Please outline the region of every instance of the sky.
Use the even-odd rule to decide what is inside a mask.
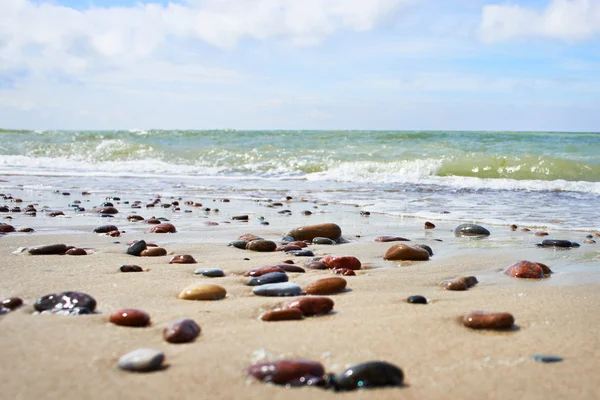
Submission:
[[[171,0],[0,0],[0,127],[30,129],[320,129],[600,131],[600,0]]]

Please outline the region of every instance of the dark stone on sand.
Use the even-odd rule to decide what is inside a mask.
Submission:
[[[0,223],[0,233],[6,233],[15,232],[15,228],[12,226],[8,224]]]
[[[305,270],[301,267],[294,265],[290,265],[290,263],[284,263],[282,264],[278,264],[277,266],[286,272],[297,273],[305,273]]]
[[[424,249],[429,253],[430,257],[433,256],[433,252],[430,246],[423,244],[416,244],[415,246],[419,247]]]
[[[141,310],[137,309],[129,308],[121,309],[114,312],[109,316],[109,322],[119,326],[138,327],[144,327],[150,325],[150,316],[145,312]]]
[[[411,240],[402,237],[394,236],[378,236],[380,237],[376,237],[375,240],[377,242],[384,242],[403,241],[409,241]]]
[[[403,386],[404,375],[402,370],[396,366],[387,362],[375,361],[358,364],[349,368],[333,378],[335,391],[347,391],[359,389],[382,387],[398,387]]]
[[[424,296],[418,295],[412,295],[414,296],[410,296],[407,298],[407,302],[413,304],[427,304],[427,300]]]
[[[123,265],[120,267],[120,271],[123,272],[143,272],[143,270],[140,266],[134,265]]]
[[[354,270],[346,268],[335,268],[331,271],[335,274],[341,275],[344,276],[356,276],[356,274]]]
[[[356,257],[352,256],[333,256],[329,255],[324,257],[320,259],[320,262],[326,265],[329,269],[340,268],[344,268],[353,270],[357,270],[361,269],[361,262]]]
[[[169,264],[194,264],[198,262],[194,259],[194,257],[188,254],[183,254],[185,255],[178,255],[174,256],[170,259]]]
[[[551,363],[562,362],[563,358],[559,356],[553,355],[548,355],[536,354],[531,356],[532,359],[537,362],[546,363]]]
[[[93,312],[96,306],[96,300],[92,297],[84,293],[70,291],[48,294],[40,298],[34,303],[34,308],[38,311],[49,311],[53,312],[72,309],[78,307],[86,308]]]
[[[247,373],[260,381],[277,385],[302,386],[323,386],[325,382],[325,371],[323,365],[319,362],[304,360],[280,360],[278,361],[273,361],[258,363],[251,366],[247,369]]]
[[[5,213],[11,212],[10,211],[9,207],[5,206],[0,206],[0,212]]]
[[[278,266],[264,266],[266,267],[261,267],[253,269],[245,273],[244,276],[256,277],[264,275],[270,273],[275,272],[286,273],[283,269]]]
[[[302,250],[302,248],[296,245],[289,244],[285,244],[287,245],[278,246],[275,251],[280,251],[287,252],[291,251]]]
[[[490,232],[482,226],[474,224],[468,223],[466,224],[462,224],[455,228],[454,232],[455,236],[489,236]]]
[[[303,249],[305,250],[293,250],[286,253],[291,254],[295,256],[304,257],[313,257],[314,255],[314,254],[311,250],[307,250]]]
[[[141,252],[145,250],[147,246],[146,242],[143,240],[139,240],[134,243],[129,247],[127,248],[126,253],[130,255],[136,256],[140,256]]]
[[[150,229],[150,233],[175,233],[177,232],[175,226],[169,223],[161,223],[159,224],[154,226]]]
[[[33,247],[28,249],[28,253],[32,255],[53,255],[64,254],[69,248],[64,244],[54,244],[52,245],[48,245]]]
[[[506,275],[517,278],[536,279],[541,279],[545,278],[553,272],[545,265],[540,263],[527,261],[519,261],[506,269],[504,272]]]
[[[87,251],[85,249],[79,248],[70,248],[72,249],[68,249],[65,253],[67,255],[78,256],[87,255]]]
[[[231,242],[230,242],[228,246],[237,248],[245,250],[248,243],[249,242],[247,242],[243,240],[236,240]]]
[[[339,238],[342,234],[341,228],[337,224],[331,223],[324,223],[326,224],[321,224],[301,227],[293,229],[286,234],[286,236],[290,236],[298,240],[304,241],[305,240],[312,241],[316,237],[323,237],[335,240]]]
[[[13,310],[18,308],[23,305],[23,301],[21,298],[17,297],[10,297],[12,298],[7,298],[2,300],[0,303],[0,307],[4,307],[8,309]]]
[[[312,240],[313,245],[314,244],[321,245],[333,245],[337,244],[336,241],[333,240],[328,238],[321,237],[317,237]]]
[[[307,268],[311,269],[320,270],[328,269],[328,266],[323,263],[319,261],[313,261],[315,262],[310,262],[307,266]]]
[[[199,268],[194,271],[194,274],[213,278],[218,277],[224,277],[225,275],[224,271],[222,269],[218,268]]]
[[[142,221],[145,219],[142,216],[138,215],[130,215],[126,218],[131,222]]]
[[[566,248],[570,248],[574,247],[574,243],[570,241],[566,240],[556,240],[546,239],[548,240],[543,240],[541,244],[538,244],[539,247],[551,247]]]
[[[92,231],[95,233],[105,233],[118,230],[118,228],[114,225],[105,225],[97,227]]]
[[[434,229],[436,227],[435,224],[432,223],[428,221],[427,220],[424,224],[424,229]]]
[[[453,279],[449,280],[445,280],[440,283],[440,287],[447,290],[454,291],[464,291],[468,289],[468,285],[467,284],[464,280],[458,279]]]
[[[249,220],[249,216],[247,215],[239,215],[237,216],[232,216],[231,219],[234,220],[243,221],[247,221]]]
[[[283,272],[271,272],[256,277],[252,277],[248,280],[247,285],[250,286],[258,286],[262,285],[267,284],[279,283],[288,281],[288,276]]]
[[[97,213],[101,214],[105,214],[109,215],[116,214],[119,212],[116,208],[112,207],[103,207],[99,209],[98,208]]]
[[[25,233],[30,233],[34,232],[34,229],[32,228],[22,228],[21,230],[20,228],[18,232]]]
[[[296,299],[292,300],[286,303],[281,307],[284,309],[299,309],[305,317],[324,314],[330,313],[334,306],[334,301],[326,297],[318,296],[306,296]]]
[[[326,278],[320,279],[306,286],[304,290],[305,294],[314,295],[328,295],[337,293],[345,290],[347,283],[345,279],[338,277],[332,277],[330,278]]]
[[[506,330],[512,328],[514,324],[514,318],[510,313],[504,312],[494,312],[474,311],[467,314],[463,317],[463,322],[464,326],[474,329]]]
[[[165,328],[163,332],[163,336],[166,341],[170,343],[187,343],[195,340],[199,336],[201,329],[196,322],[190,319],[181,319],[170,324]]]
[[[546,232],[541,231],[537,231],[535,234],[535,236],[548,236],[548,233]]]
[[[253,240],[248,243],[246,247],[247,250],[259,252],[274,252],[278,245],[274,242],[269,240]]]
[[[303,319],[303,314],[301,310],[295,309],[282,309],[280,310],[274,310],[263,313],[260,317],[261,320],[269,322],[279,321],[294,320],[299,320]]]

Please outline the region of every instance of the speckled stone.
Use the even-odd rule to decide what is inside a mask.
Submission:
[[[52,245],[46,245],[34,247],[28,249],[28,253],[32,255],[55,255],[64,254],[69,248],[64,244],[54,244]]]
[[[318,295],[323,295],[334,294],[345,290],[347,284],[346,280],[340,277],[332,277],[330,278],[326,278],[320,279],[306,286],[304,290],[305,294]]]
[[[287,282],[282,283],[278,283],[262,285],[256,287],[252,290],[253,294],[260,296],[269,296],[273,297],[282,296],[298,296],[303,294],[302,288],[298,285],[293,283]]]
[[[490,232],[485,228],[479,225],[468,223],[462,224],[455,228],[454,232],[455,236],[477,236],[482,237],[489,236]]]
[[[324,264],[331,269],[340,268],[344,268],[352,270],[357,270],[361,269],[361,262],[356,257],[352,256],[333,256],[329,255],[324,257],[320,259],[320,262]]]
[[[217,285],[207,284],[196,284],[188,287],[181,292],[178,297],[185,300],[220,300],[225,298],[227,293],[223,287]]]
[[[282,306],[282,309],[299,309],[304,316],[312,316],[316,315],[325,314],[331,312],[334,306],[334,302],[330,298],[319,296],[306,296],[296,299],[292,300],[286,303]]]
[[[494,312],[474,311],[467,314],[463,317],[463,322],[464,326],[474,329],[483,329],[502,330],[511,328],[514,324],[514,318],[510,313],[504,312]]]
[[[197,263],[193,256],[192,256],[188,254],[183,254],[185,255],[178,255],[174,256],[170,259],[169,264],[193,264]]]
[[[38,311],[49,311],[53,312],[61,310],[70,309],[77,307],[83,307],[88,309],[93,312],[96,306],[96,300],[92,297],[84,293],[69,291],[46,295],[40,298],[34,303],[34,308]]]
[[[387,362],[377,361],[371,361],[352,366],[340,374],[335,376],[333,380],[335,391],[345,391],[370,388],[395,386],[398,387],[403,386],[404,375],[402,370],[396,366]]]
[[[428,251],[424,249],[419,247],[406,245],[402,244],[398,244],[389,248],[384,256],[384,260],[397,261],[407,260],[410,261],[422,261],[429,260],[430,255]]]
[[[283,272],[271,272],[256,277],[252,277],[248,280],[247,285],[250,286],[258,286],[266,284],[270,284],[283,282],[287,282],[288,278],[287,274]]]
[[[130,308],[124,308],[126,309],[121,309],[114,312],[109,316],[109,322],[119,326],[138,327],[144,327],[150,325],[150,315],[142,310]]]
[[[128,353],[120,357],[118,361],[118,367],[121,369],[134,372],[148,372],[160,369],[165,359],[165,355],[158,350],[147,348],[141,348]]]
[[[165,328],[163,332],[163,336],[166,341],[170,343],[187,343],[193,341],[198,337],[201,332],[201,329],[196,322],[190,319],[181,319],[170,324]]]
[[[301,310],[297,309],[283,309],[279,310],[274,310],[263,313],[260,317],[261,320],[270,322],[273,321],[298,320],[303,319],[303,314]]]
[[[342,234],[341,228],[337,224],[331,223],[325,223],[321,224],[301,227],[293,229],[286,234],[286,236],[291,236],[296,240],[305,241],[303,240],[312,241],[316,237],[323,237],[328,238],[334,240],[338,239]]]
[[[278,385],[301,386],[305,385],[310,386],[323,386],[325,382],[325,371],[323,365],[318,362],[303,360],[279,360],[274,361],[258,363],[251,366],[247,369],[247,373],[252,376],[257,380]]]
[[[222,269],[218,268],[199,268],[194,271],[194,274],[213,278],[220,277],[224,277],[225,275],[224,271]]]

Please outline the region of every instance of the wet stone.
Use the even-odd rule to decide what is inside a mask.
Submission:
[[[250,286],[258,286],[262,285],[267,284],[279,283],[288,281],[288,276],[283,272],[270,272],[257,277],[253,277],[248,280],[247,285]]]
[[[146,242],[143,240],[139,240],[134,243],[129,247],[127,248],[126,253],[127,254],[135,256],[140,256],[142,251],[146,250],[147,246]]]
[[[0,223],[0,233],[8,233],[15,232],[15,228],[11,225],[2,223]]]
[[[414,246],[419,247],[425,250],[429,253],[430,257],[433,256],[433,251],[430,246],[423,244],[417,244]]]
[[[97,227],[92,231],[95,233],[107,233],[111,231],[118,231],[118,228],[114,225],[103,225],[98,227]]]
[[[248,243],[246,247],[247,250],[259,252],[274,252],[278,245],[274,242],[269,240],[253,240]]]
[[[413,304],[427,304],[427,300],[424,296],[418,295],[412,295],[414,296],[410,296],[407,298],[407,302]]]
[[[432,223],[428,221],[427,220],[424,224],[424,229],[434,229],[436,227],[435,224]]]
[[[313,245],[314,244],[319,245],[333,245],[337,244],[334,240],[327,238],[321,237],[317,237],[312,240]]]
[[[377,242],[385,242],[404,241],[409,241],[411,240],[402,237],[396,236],[378,236],[380,237],[376,237],[375,240]]]
[[[236,248],[245,250],[248,243],[249,242],[247,242],[243,240],[236,240],[229,243],[230,248],[231,247],[235,247]]]
[[[260,316],[261,320],[270,322],[273,321],[298,320],[303,319],[303,314],[301,310],[297,309],[284,309],[280,310],[267,311]]]
[[[193,264],[197,263],[193,256],[192,256],[188,254],[183,254],[185,255],[177,255],[171,258],[169,262],[169,264]]]
[[[562,362],[563,358],[559,356],[552,355],[548,355],[536,354],[531,356],[532,359],[537,362],[546,363],[551,363]]]
[[[101,214],[105,214],[109,215],[116,214],[119,212],[116,208],[112,207],[103,207],[99,209],[98,208],[97,213]]]
[[[7,298],[2,300],[0,303],[0,307],[3,307],[12,310],[16,309],[22,306],[23,305],[23,301],[21,298],[17,297],[10,297],[12,298]]]
[[[386,362],[376,361],[372,361],[359,364],[349,368],[334,378],[334,386],[336,391],[346,391],[358,389],[395,386],[398,387],[402,386],[404,377],[403,371],[395,365]]]
[[[278,283],[261,285],[256,287],[252,290],[253,294],[260,296],[268,296],[272,297],[283,296],[298,296],[303,294],[302,288],[298,285],[293,283],[287,282],[282,283]]]
[[[570,241],[566,240],[554,240],[546,239],[548,240],[543,240],[541,244],[538,244],[539,247],[549,247],[566,248],[570,248],[574,247],[574,243]]]
[[[64,244],[54,244],[52,245],[48,245],[33,247],[28,249],[28,253],[32,255],[53,255],[64,254],[69,248]]]
[[[305,296],[285,303],[282,307],[284,309],[299,309],[305,317],[324,314],[331,312],[334,306],[334,301],[329,298],[320,296]]]
[[[297,273],[305,273],[305,270],[301,267],[295,265],[291,265],[291,263],[285,263],[283,264],[279,264],[276,266],[282,269],[282,270],[286,272]]]
[[[313,261],[315,262],[310,262],[307,266],[307,268],[311,269],[320,270],[328,269],[328,266],[323,263],[319,261]]]
[[[220,277],[224,277],[225,275],[224,271],[222,269],[218,268],[199,268],[194,271],[194,274],[213,278]]]
[[[463,317],[463,322],[464,326],[474,329],[482,329],[503,330],[512,328],[514,324],[514,318],[510,313],[504,312],[494,312],[474,311],[467,314]]]
[[[248,233],[238,237],[236,240],[244,241],[246,242],[250,242],[256,240],[263,240],[265,239],[261,237],[253,234]]]
[[[93,312],[96,306],[96,300],[92,297],[84,293],[69,291],[46,295],[40,298],[34,303],[34,308],[38,311],[48,311],[55,312],[60,310],[71,309],[78,307],[86,308]]]
[[[287,252],[289,254],[300,257],[313,257],[314,255],[314,254],[311,250],[307,250],[306,249],[302,250],[295,250]]]
[[[198,300],[207,301],[220,300],[225,298],[227,293],[223,287],[217,285],[207,284],[201,284],[197,285],[193,285],[186,288],[178,295],[178,298],[185,300]]]
[[[342,234],[341,228],[337,224],[331,223],[325,223],[321,224],[301,227],[293,229],[286,234],[286,236],[290,236],[298,240],[302,241],[306,240],[311,241],[317,237],[321,237],[328,238],[334,240],[338,239]]]
[[[281,251],[285,252],[301,250],[303,249],[300,246],[289,244],[285,245],[279,246],[274,250],[279,252]]]
[[[490,232],[485,228],[479,225],[467,223],[468,224],[462,224],[455,228],[454,232],[455,236],[477,236],[482,237],[489,236]]]
[[[109,322],[119,326],[138,327],[144,327],[150,325],[150,316],[145,312],[141,310],[137,309],[129,308],[121,309],[112,313],[109,317]]]
[[[174,225],[169,223],[161,223],[159,224],[154,226],[150,229],[150,233],[177,233],[176,229]]]
[[[281,240],[282,243],[290,243],[296,241],[296,239],[294,237],[290,236],[283,236]]]
[[[165,358],[164,354],[158,350],[147,348],[141,348],[128,353],[120,357],[118,361],[118,367],[124,370],[135,372],[148,372],[160,369],[163,363]]]
[[[430,256],[428,251],[420,247],[412,246],[402,244],[398,244],[389,248],[384,256],[384,260],[399,261],[403,260],[416,261],[423,261],[428,260]]]
[[[236,216],[232,216],[231,218],[232,220],[243,221],[247,221],[249,220],[249,216],[247,215],[238,215]]]
[[[170,343],[187,343],[195,340],[199,336],[201,329],[196,322],[190,319],[181,319],[170,324],[165,328],[163,332],[163,336],[166,341]]]
[[[53,313],[59,315],[86,315],[94,313],[87,308],[85,307],[75,307],[71,309],[64,309],[51,312],[49,311],[45,311],[41,313]]]
[[[143,272],[143,270],[140,266],[134,265],[122,265],[120,268],[120,272]]]
[[[280,361],[265,362],[254,364],[247,369],[248,374],[252,376],[257,380],[278,385],[301,386],[320,386],[324,385],[325,370],[322,364],[318,362],[305,360],[278,360]]]
[[[463,280],[459,279],[452,279],[450,280],[445,280],[440,283],[440,287],[447,290],[454,291],[464,291],[468,289],[467,283]]]
[[[320,262],[326,265],[327,267],[332,269],[337,268],[343,268],[353,270],[357,270],[361,269],[361,262],[356,257],[352,256],[327,256],[320,259]]]
[[[344,276],[356,276],[356,274],[354,270],[346,268],[335,268],[331,271],[335,274],[341,275]]]
[[[254,269],[253,269],[245,273],[244,276],[258,277],[259,276],[270,273],[277,272],[283,273],[285,272],[281,267],[277,266],[264,266],[266,267],[262,267]]]
[[[347,283],[345,279],[338,277],[333,277],[331,278],[326,278],[320,279],[306,286],[304,290],[305,294],[316,295],[323,295],[334,294],[345,290]]]
[[[541,279],[545,278],[551,274],[551,270],[545,265],[540,263],[527,261],[519,261],[506,269],[504,272],[506,275],[517,278],[534,279]]]
[[[88,254],[86,250],[81,248],[70,248],[72,249],[68,249],[65,253],[66,255],[79,256],[86,255]]]
[[[150,247],[140,253],[140,256],[145,257],[150,257],[165,256],[168,254],[167,253],[166,249],[158,247]]]

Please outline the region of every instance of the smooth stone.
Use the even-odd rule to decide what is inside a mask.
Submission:
[[[592,239],[586,239],[582,241],[584,242],[582,243],[589,244],[596,244],[596,241]]]
[[[143,251],[147,249],[147,245],[145,241],[143,240],[139,240],[134,243],[129,247],[127,248],[126,253],[127,254],[135,256],[140,256],[142,252]]]
[[[537,231],[536,233],[535,231],[535,236],[547,236],[550,235],[546,232],[542,231]]]
[[[231,219],[234,220],[243,221],[247,221],[249,220],[249,216],[247,215],[239,215],[237,216],[232,216]]]
[[[264,238],[257,236],[253,234],[248,233],[238,237],[237,240],[248,242],[250,242],[256,240],[264,240]]]
[[[301,310],[297,309],[283,309],[279,310],[267,311],[260,316],[260,319],[264,321],[270,321],[268,322],[274,321],[295,320],[299,320],[303,319],[303,314]]]
[[[313,244],[320,245],[333,245],[338,244],[333,240],[328,238],[322,237],[315,237],[312,241]]]
[[[478,283],[479,283],[478,279],[474,276],[468,276],[464,277],[459,277],[455,279],[465,282],[465,283],[469,289]]]
[[[279,264],[276,266],[282,269],[282,270],[286,272],[297,273],[305,273],[305,270],[301,267],[295,265],[291,265],[291,263],[285,263],[283,264]]]
[[[154,226],[150,229],[150,233],[177,233],[176,229],[174,225],[169,223],[161,223],[159,224]]]
[[[237,240],[230,242],[228,246],[237,248],[245,250],[248,243],[248,242],[241,240]]]
[[[114,225],[104,225],[102,226],[97,227],[92,231],[95,233],[106,233],[112,231],[118,231],[118,228]]]
[[[449,280],[445,280],[440,283],[440,286],[444,289],[452,291],[464,291],[468,289],[468,285],[467,284],[464,280],[456,279],[453,279]]]
[[[327,265],[319,261],[315,261],[310,263],[307,265],[307,268],[311,269],[320,270],[328,269]]]
[[[258,239],[258,240],[249,241],[246,247],[247,250],[259,252],[273,252],[276,250],[277,246],[278,245],[274,242],[269,240],[262,240]]]
[[[32,228],[22,228],[18,230],[18,232],[25,233],[29,233],[34,232],[34,229]]]
[[[278,266],[264,266],[266,267],[262,267],[254,269],[253,269],[245,273],[244,276],[249,277],[247,276],[256,277],[266,274],[276,272],[284,273],[285,271],[281,268]]]
[[[86,250],[81,248],[70,248],[72,249],[68,249],[65,253],[66,255],[79,256],[86,255],[88,254]]]
[[[541,279],[546,278],[546,274],[550,274],[551,272],[549,268],[546,265],[535,262],[525,261],[520,261],[505,269],[504,274],[515,278],[536,279]]]
[[[490,232],[485,228],[479,225],[468,223],[466,224],[462,224],[455,228],[454,232],[455,236],[489,236]]]
[[[141,310],[137,309],[129,308],[121,309],[114,312],[109,316],[109,322],[119,326],[138,327],[144,327],[150,325],[150,318],[149,314]]]
[[[123,265],[120,267],[120,271],[123,272],[143,272],[143,270],[140,266],[134,265]]]
[[[562,362],[563,361],[563,357],[552,355],[548,355],[536,354],[531,356],[532,359],[537,362],[548,363]]]
[[[289,244],[286,245],[278,246],[275,251],[282,252],[280,251],[286,252],[298,250],[302,250],[302,248],[300,246]]]
[[[323,295],[334,294],[343,291],[346,287],[347,283],[345,279],[338,277],[333,277],[327,278],[320,279],[308,285],[304,290],[305,294],[316,295]]]
[[[170,324],[165,328],[163,332],[163,336],[166,341],[170,343],[187,343],[195,340],[199,336],[201,329],[196,322],[190,319],[181,319]]]
[[[213,278],[218,277],[224,277],[225,275],[224,271],[222,269],[218,268],[199,268],[194,271],[194,274],[198,275],[202,275],[204,276]]]
[[[116,208],[112,207],[103,207],[99,209],[98,208],[97,213],[101,214],[105,214],[109,215],[116,214],[119,212]]]
[[[86,307],[75,307],[71,309],[65,309],[57,310],[52,312],[48,311],[44,311],[43,313],[53,313],[59,315],[86,315],[94,313]]]
[[[282,283],[276,283],[263,285],[255,287],[252,291],[254,295],[263,296],[269,296],[273,297],[278,296],[298,296],[303,294],[302,288],[298,285],[293,283],[287,282]]]
[[[0,233],[8,233],[15,232],[15,228],[11,225],[2,223],[1,225],[0,223]]]
[[[286,243],[290,243],[296,241],[296,239],[294,237],[290,236],[284,236],[283,238],[282,236],[281,242]]]
[[[223,287],[217,285],[207,284],[200,284],[191,286],[183,290],[178,296],[178,298],[186,300],[219,300],[224,299],[227,293]]]
[[[127,217],[128,221],[133,222],[142,221],[145,219],[142,216],[138,215],[130,215]]]
[[[253,277],[248,280],[247,285],[250,286],[257,286],[266,284],[270,284],[284,282],[288,282],[288,275],[283,272],[270,272],[257,277]]]
[[[168,254],[167,253],[166,249],[158,247],[150,247],[140,253],[140,256],[145,257],[150,257],[165,256]]]
[[[28,253],[32,255],[55,255],[64,254],[69,248],[64,244],[54,244],[52,245],[48,245],[33,247],[28,249]]]
[[[407,302],[413,304],[427,304],[427,300],[424,296],[418,295],[412,295],[414,296],[410,296],[407,298]]]
[[[165,359],[165,355],[158,350],[147,348],[142,348],[130,352],[120,357],[118,361],[118,367],[124,370],[136,372],[148,372],[160,369]]]
[[[306,296],[296,299],[292,300],[286,303],[281,307],[284,309],[299,309],[304,316],[311,316],[325,314],[330,313],[334,306],[334,301],[329,298],[325,297],[317,296]]]
[[[10,297],[12,298],[7,298],[3,299],[0,303],[0,307],[4,307],[9,309],[12,310],[16,309],[22,306],[24,301],[20,298],[16,297]]]
[[[435,229],[436,225],[428,221],[427,220],[424,224],[424,229]]]
[[[356,274],[354,270],[346,268],[335,268],[331,271],[335,274],[337,274],[345,276],[356,276]]]
[[[325,223],[323,224],[313,225],[301,227],[293,229],[286,234],[286,236],[290,236],[300,241],[305,241],[303,240],[312,241],[316,237],[321,237],[328,238],[334,240],[338,239],[342,234],[341,228],[337,224],[331,223]]]
[[[422,248],[418,247],[401,244],[397,244],[389,248],[384,256],[384,260],[398,261],[402,260],[417,261],[423,261],[428,260],[430,256],[428,251]]]
[[[83,307],[88,309],[93,312],[96,306],[96,300],[92,297],[84,293],[69,291],[46,295],[40,298],[34,303],[34,308],[38,311],[55,311],[67,309],[71,309],[77,307]]]
[[[433,251],[430,246],[423,244],[415,244],[416,247],[419,247],[425,250],[429,253],[430,257],[434,256],[433,255]]]
[[[296,250],[294,251],[290,251],[286,253],[291,254],[293,254],[291,255],[302,257],[313,257],[314,255],[314,253],[310,250]]]
[[[292,245],[297,246],[301,248],[305,248],[309,245],[305,242],[301,241],[295,241],[295,240],[288,244]]]
[[[514,318],[510,313],[504,312],[494,312],[474,311],[467,314],[463,317],[463,322],[464,326],[474,329],[485,329],[502,330],[511,328],[514,324]]]
[[[409,241],[411,240],[402,237],[394,236],[378,236],[380,237],[376,237],[375,240],[377,242],[385,242],[404,241]]]
[[[359,364],[349,368],[334,378],[334,386],[336,391],[346,391],[365,388],[369,388],[395,386],[402,386],[404,377],[403,371],[395,365],[386,362],[376,361],[372,361]]]
[[[325,370],[322,364],[318,362],[305,360],[279,360],[277,361],[265,362],[254,364],[247,369],[247,373],[252,376],[257,380],[278,385],[301,386],[323,386],[325,382]]]
[[[515,224],[511,224],[510,227],[511,231],[516,231],[518,228],[519,227]]]
[[[320,259],[320,262],[326,265],[329,269],[343,268],[353,270],[357,270],[361,269],[361,263],[356,257],[352,256],[333,256],[329,255]]]
[[[193,256],[192,256],[188,254],[183,254],[185,255],[178,255],[174,256],[170,259],[169,264],[193,264],[197,263]]]
[[[547,239],[549,240],[543,240],[541,244],[537,245],[543,247],[550,247],[569,248],[573,247],[574,243],[570,241],[564,240],[553,240]]]

